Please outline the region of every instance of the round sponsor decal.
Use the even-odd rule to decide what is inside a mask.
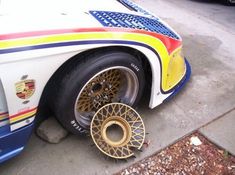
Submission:
[[[15,85],[16,90],[16,94],[18,98],[23,99],[27,99],[29,98],[34,94],[35,90],[35,80],[26,80],[18,82]]]

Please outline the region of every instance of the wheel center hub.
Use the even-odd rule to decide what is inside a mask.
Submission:
[[[103,87],[100,83],[96,83],[92,88],[93,93],[98,94],[102,93],[103,89]]]
[[[106,131],[105,135],[106,134],[108,139],[113,142],[117,142],[121,140],[122,140],[123,136],[124,136],[124,132],[123,130],[118,124],[114,123],[107,127]]]
[[[106,143],[108,143],[113,146],[121,146],[124,144],[128,143],[130,139],[131,129],[128,123],[120,117],[111,117],[104,121],[101,131],[102,131],[102,136]]]

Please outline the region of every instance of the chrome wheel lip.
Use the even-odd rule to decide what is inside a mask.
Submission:
[[[96,77],[105,72],[113,69],[117,69],[121,71],[125,76],[127,82],[126,83],[126,89],[124,94],[125,94],[122,98],[123,101],[117,101],[123,103],[124,103],[131,106],[133,105],[137,97],[139,89],[139,83],[138,78],[136,74],[133,70],[127,67],[123,66],[112,66],[114,67],[110,67],[98,72],[86,82],[86,83],[81,89],[76,99],[74,106],[74,112],[75,118],[80,125],[84,128],[88,130],[89,130],[90,125],[92,118],[88,118],[84,119],[84,115],[83,117],[77,110],[77,107],[78,101],[83,91],[88,84]],[[93,111],[92,115],[94,115],[96,111]],[[114,102],[118,102],[116,101],[111,101]]]

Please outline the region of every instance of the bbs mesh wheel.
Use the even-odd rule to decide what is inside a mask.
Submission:
[[[72,70],[65,70],[66,73],[60,81],[59,89],[56,95],[54,102],[53,109],[57,118],[63,126],[71,132],[75,134],[89,133],[90,125],[94,114],[104,105],[115,102],[120,102],[132,106],[137,104],[142,94],[145,81],[144,80],[144,72],[140,62],[133,56],[127,53],[116,51],[108,51],[110,52],[92,54],[72,66]]]

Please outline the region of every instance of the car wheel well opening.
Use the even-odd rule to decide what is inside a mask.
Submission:
[[[150,94],[148,94],[143,95],[146,99],[146,96],[149,103],[150,95],[151,88],[152,82],[152,73],[150,64],[148,59],[143,53],[138,50],[134,49],[130,47],[117,46],[113,46],[111,47],[106,47],[91,49],[80,53],[72,57],[65,62],[56,70],[47,83],[42,93],[39,103],[37,115],[36,119],[36,123],[39,123],[49,116],[54,115],[54,114],[53,110],[54,106],[52,106],[53,96],[59,88],[59,84],[61,84],[57,82],[60,81],[62,76],[63,77],[67,75],[69,71],[71,71],[79,64],[86,61],[86,59],[92,55],[97,55],[102,54],[106,52],[122,52],[127,53],[133,56],[142,64],[144,70],[145,78],[146,76],[145,83],[145,88],[144,92],[146,92]]]

